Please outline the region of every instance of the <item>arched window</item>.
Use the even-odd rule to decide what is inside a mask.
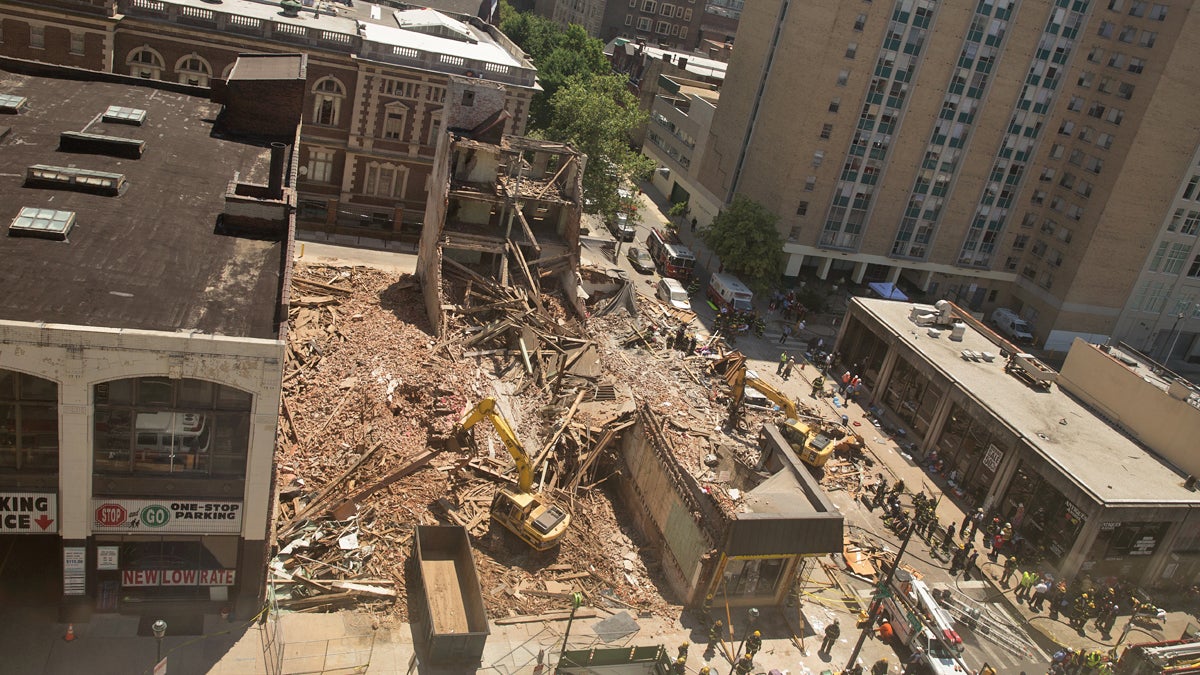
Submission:
[[[131,75],[148,79],[161,79],[161,75],[164,68],[164,60],[158,52],[147,45],[130,52],[125,61]]]
[[[0,472],[43,473],[56,473],[58,469],[59,440],[58,433],[58,385],[52,381],[13,371],[0,370]]]
[[[223,68],[221,75],[221,80],[228,80],[231,73],[237,61],[230,63]]]
[[[318,81],[313,87],[314,103],[312,120],[314,124],[333,126],[338,124],[340,117],[340,109],[345,96],[345,88],[336,78],[326,77]]]
[[[105,382],[94,386],[94,473],[113,475],[159,475],[164,473],[241,478],[245,476],[251,417],[252,395],[232,387],[197,379],[172,379],[165,377],[140,377]]]
[[[195,86],[208,87],[211,76],[212,69],[208,61],[194,52],[178,60],[175,65],[175,70],[178,75],[179,83]]]

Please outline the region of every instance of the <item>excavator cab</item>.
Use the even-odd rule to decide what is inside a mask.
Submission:
[[[464,415],[461,422],[454,428],[448,441],[449,448],[458,450],[469,445],[468,431],[485,417],[491,421],[502,442],[513,458],[518,471],[518,485],[515,491],[505,487],[498,488],[491,507],[492,518],[536,550],[545,551],[555,547],[569,526],[570,514],[559,506],[551,503],[544,495],[532,492],[533,468],[528,456],[512,428],[496,409],[496,399],[488,398],[482,400]]]
[[[491,515],[498,522],[536,550],[545,551],[553,548],[565,532],[570,520],[568,513],[556,505],[546,503],[540,495],[513,492],[505,488],[499,488],[494,496],[491,508]]]

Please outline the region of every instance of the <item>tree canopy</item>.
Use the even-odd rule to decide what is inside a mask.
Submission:
[[[550,101],[560,88],[573,78],[612,74],[611,67],[603,51],[603,42],[588,36],[583,26],[570,25],[565,31],[551,20],[529,13],[502,11],[501,30],[518,46],[528,54],[538,69],[538,79],[543,89],[531,102],[530,127],[534,129],[545,128],[549,123]]]
[[[584,195],[593,210],[606,215],[613,215],[621,206],[617,191],[624,179],[638,181],[646,179],[653,169],[653,161],[631,148],[628,140],[630,131],[645,122],[647,115],[638,106],[637,100],[628,90],[624,76],[616,75],[572,77],[550,99],[548,124],[540,133],[550,140],[566,142],[589,156],[583,177]]]
[[[759,203],[739,194],[728,207],[721,211],[708,227],[702,233],[703,240],[710,249],[720,257],[725,269],[737,275],[753,290],[760,293],[767,291],[778,281],[784,269],[783,239],[776,227],[777,217]]]

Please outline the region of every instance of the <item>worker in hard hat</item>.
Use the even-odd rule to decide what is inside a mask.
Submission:
[[[735,672],[738,675],[748,675],[752,671],[754,666],[753,661],[753,657],[748,654],[744,654],[737,662],[735,666]]]
[[[673,673],[676,675],[686,675],[686,665],[687,661],[685,656],[679,656],[673,664]]]
[[[721,639],[724,628],[722,621],[718,619],[710,626],[708,638],[708,643],[706,649],[706,653],[709,654],[714,653],[717,644]]]
[[[746,639],[746,653],[752,657],[760,651],[762,647],[762,639],[760,631],[756,630]]]
[[[872,675],[887,675],[889,669],[889,665],[886,657],[879,660],[873,664],[871,671]]]

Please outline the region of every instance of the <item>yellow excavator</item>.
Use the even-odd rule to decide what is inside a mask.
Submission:
[[[802,422],[801,417],[814,418],[810,415],[802,415],[795,401],[761,378],[746,366],[746,357],[739,352],[732,352],[713,364],[717,372],[721,373],[730,387],[731,410],[739,411],[744,401],[746,385],[754,388],[779,407],[786,419],[778,426],[782,435],[804,463],[815,468],[823,467],[836,448],[846,443],[859,443],[856,435],[837,424],[816,420],[811,423]]]
[[[569,526],[570,516],[564,509],[547,501],[544,495],[532,493],[534,469],[529,457],[510,425],[498,412],[495,399],[486,397],[468,411],[454,429],[451,438],[454,445],[462,447],[468,442],[467,433],[473,426],[485,418],[489,419],[515,462],[518,472],[517,492],[501,486],[497,491],[491,504],[491,514],[494,519],[536,550],[545,551],[555,547]]]

